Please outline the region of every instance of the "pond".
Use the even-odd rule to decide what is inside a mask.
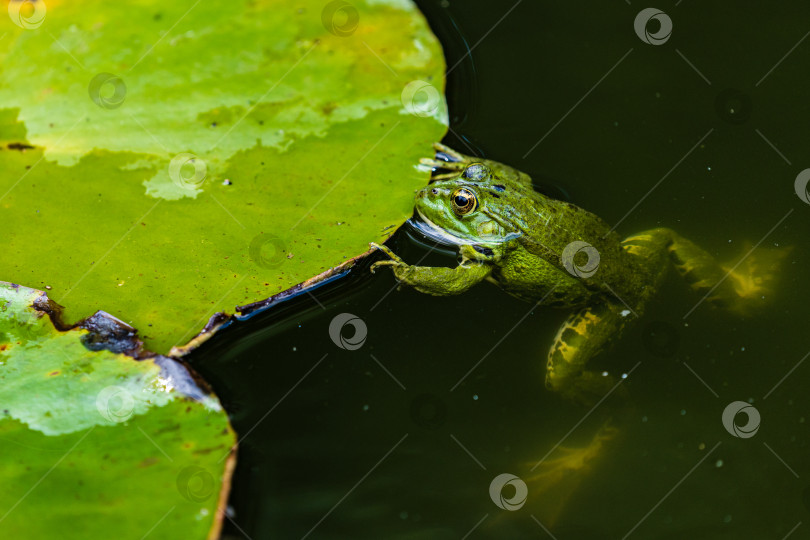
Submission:
[[[626,375],[621,389],[589,407],[566,401],[544,386],[546,352],[567,312],[527,304],[486,283],[456,297],[432,297],[398,285],[388,270],[370,274],[371,259],[318,288],[234,323],[189,356],[220,397],[241,440],[225,535],[229,538],[805,538],[810,502],[808,351],[807,231],[810,226],[810,205],[793,184],[810,163],[804,130],[810,119],[805,70],[810,58],[807,27],[810,4],[752,5],[663,2],[645,14],[637,3],[418,1],[446,51],[451,129],[444,142],[460,151],[502,161],[531,174],[541,190],[596,213],[624,236],[653,227],[670,227],[733,266],[751,252],[792,248],[779,269],[776,292],[754,312],[743,317],[712,308],[672,273],[640,321],[594,360],[595,369]],[[411,264],[454,266],[456,257],[404,227],[388,243]],[[593,440],[607,425],[613,435],[599,445]]]

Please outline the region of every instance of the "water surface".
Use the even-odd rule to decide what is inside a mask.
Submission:
[[[630,399],[611,395],[594,409],[566,402],[543,388],[545,354],[566,312],[533,308],[486,283],[459,297],[435,298],[397,287],[389,271],[371,275],[363,264],[344,278],[231,327],[191,356],[193,364],[213,383],[242,439],[231,504],[235,514],[225,533],[236,538],[546,538],[801,538],[807,535],[810,504],[808,449],[808,336],[807,235],[810,206],[794,193],[794,178],[810,165],[807,150],[809,41],[805,41],[810,5],[796,2],[742,7],[736,3],[665,2],[657,5],[672,21],[672,36],[664,45],[647,45],[634,31],[633,22],[642,5],[626,2],[438,2],[418,2],[446,48],[451,129],[445,142],[460,150],[503,161],[528,172],[549,191],[600,215],[624,235],[656,226],[670,226],[724,260],[736,262],[756,243],[760,249],[792,246],[771,304],[746,318],[711,309],[673,275],[641,321],[595,361],[599,369],[630,374],[624,383]],[[581,474],[572,473],[560,486],[532,478],[535,463],[562,457],[565,448],[583,447],[607,420],[619,431]],[[501,473],[512,473],[528,483],[527,503],[517,511],[500,510],[490,498],[490,482]],[[733,401],[750,402],[762,416],[759,430],[750,438],[735,437],[722,425],[722,412]],[[356,315],[367,327],[366,341],[356,350],[341,349],[329,338],[329,323],[342,312]],[[391,246],[409,262],[419,261],[429,250],[400,230]],[[433,252],[420,263],[454,265],[454,258]]]

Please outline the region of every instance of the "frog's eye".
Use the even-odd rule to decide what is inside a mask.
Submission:
[[[473,163],[464,170],[463,175],[466,179],[473,181],[483,181],[489,176],[491,172],[487,166],[482,163]]]
[[[478,201],[477,198],[473,192],[466,188],[460,188],[455,191],[452,196],[452,204],[454,212],[458,215],[461,216],[468,214],[476,209],[478,205]]]

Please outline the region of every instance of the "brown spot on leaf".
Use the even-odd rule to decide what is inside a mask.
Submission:
[[[8,143],[7,145],[8,149],[13,150],[24,151],[30,149],[34,149],[34,146],[29,145],[24,143],[16,142],[12,143]]]
[[[144,468],[153,465],[159,461],[160,460],[156,457],[150,457],[141,461],[138,465],[139,467]]]
[[[330,116],[335,109],[337,108],[337,104],[333,102],[327,102],[322,108],[323,113],[327,116]]]

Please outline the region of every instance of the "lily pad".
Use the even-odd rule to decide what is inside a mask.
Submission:
[[[103,308],[143,331],[147,347],[162,354],[200,331],[211,314],[269,297],[366,250],[369,241],[381,241],[411,214],[413,191],[426,183],[429,174],[414,167],[420,157],[431,155],[431,142],[441,139],[446,129],[442,51],[416,6],[405,0],[344,0],[141,1],[135,6],[99,0],[79,2],[31,2],[11,1],[0,44],[0,278],[41,289],[65,307],[65,320],[77,320]]]
[[[179,538],[215,538],[220,528],[234,459],[235,436],[217,399],[198,387],[186,368],[174,360],[144,352],[132,328],[101,312],[71,328],[61,329],[60,309],[42,292],[0,281],[0,440],[4,441],[0,470],[0,535],[4,538],[110,538],[110,531],[124,531],[132,537]]]

